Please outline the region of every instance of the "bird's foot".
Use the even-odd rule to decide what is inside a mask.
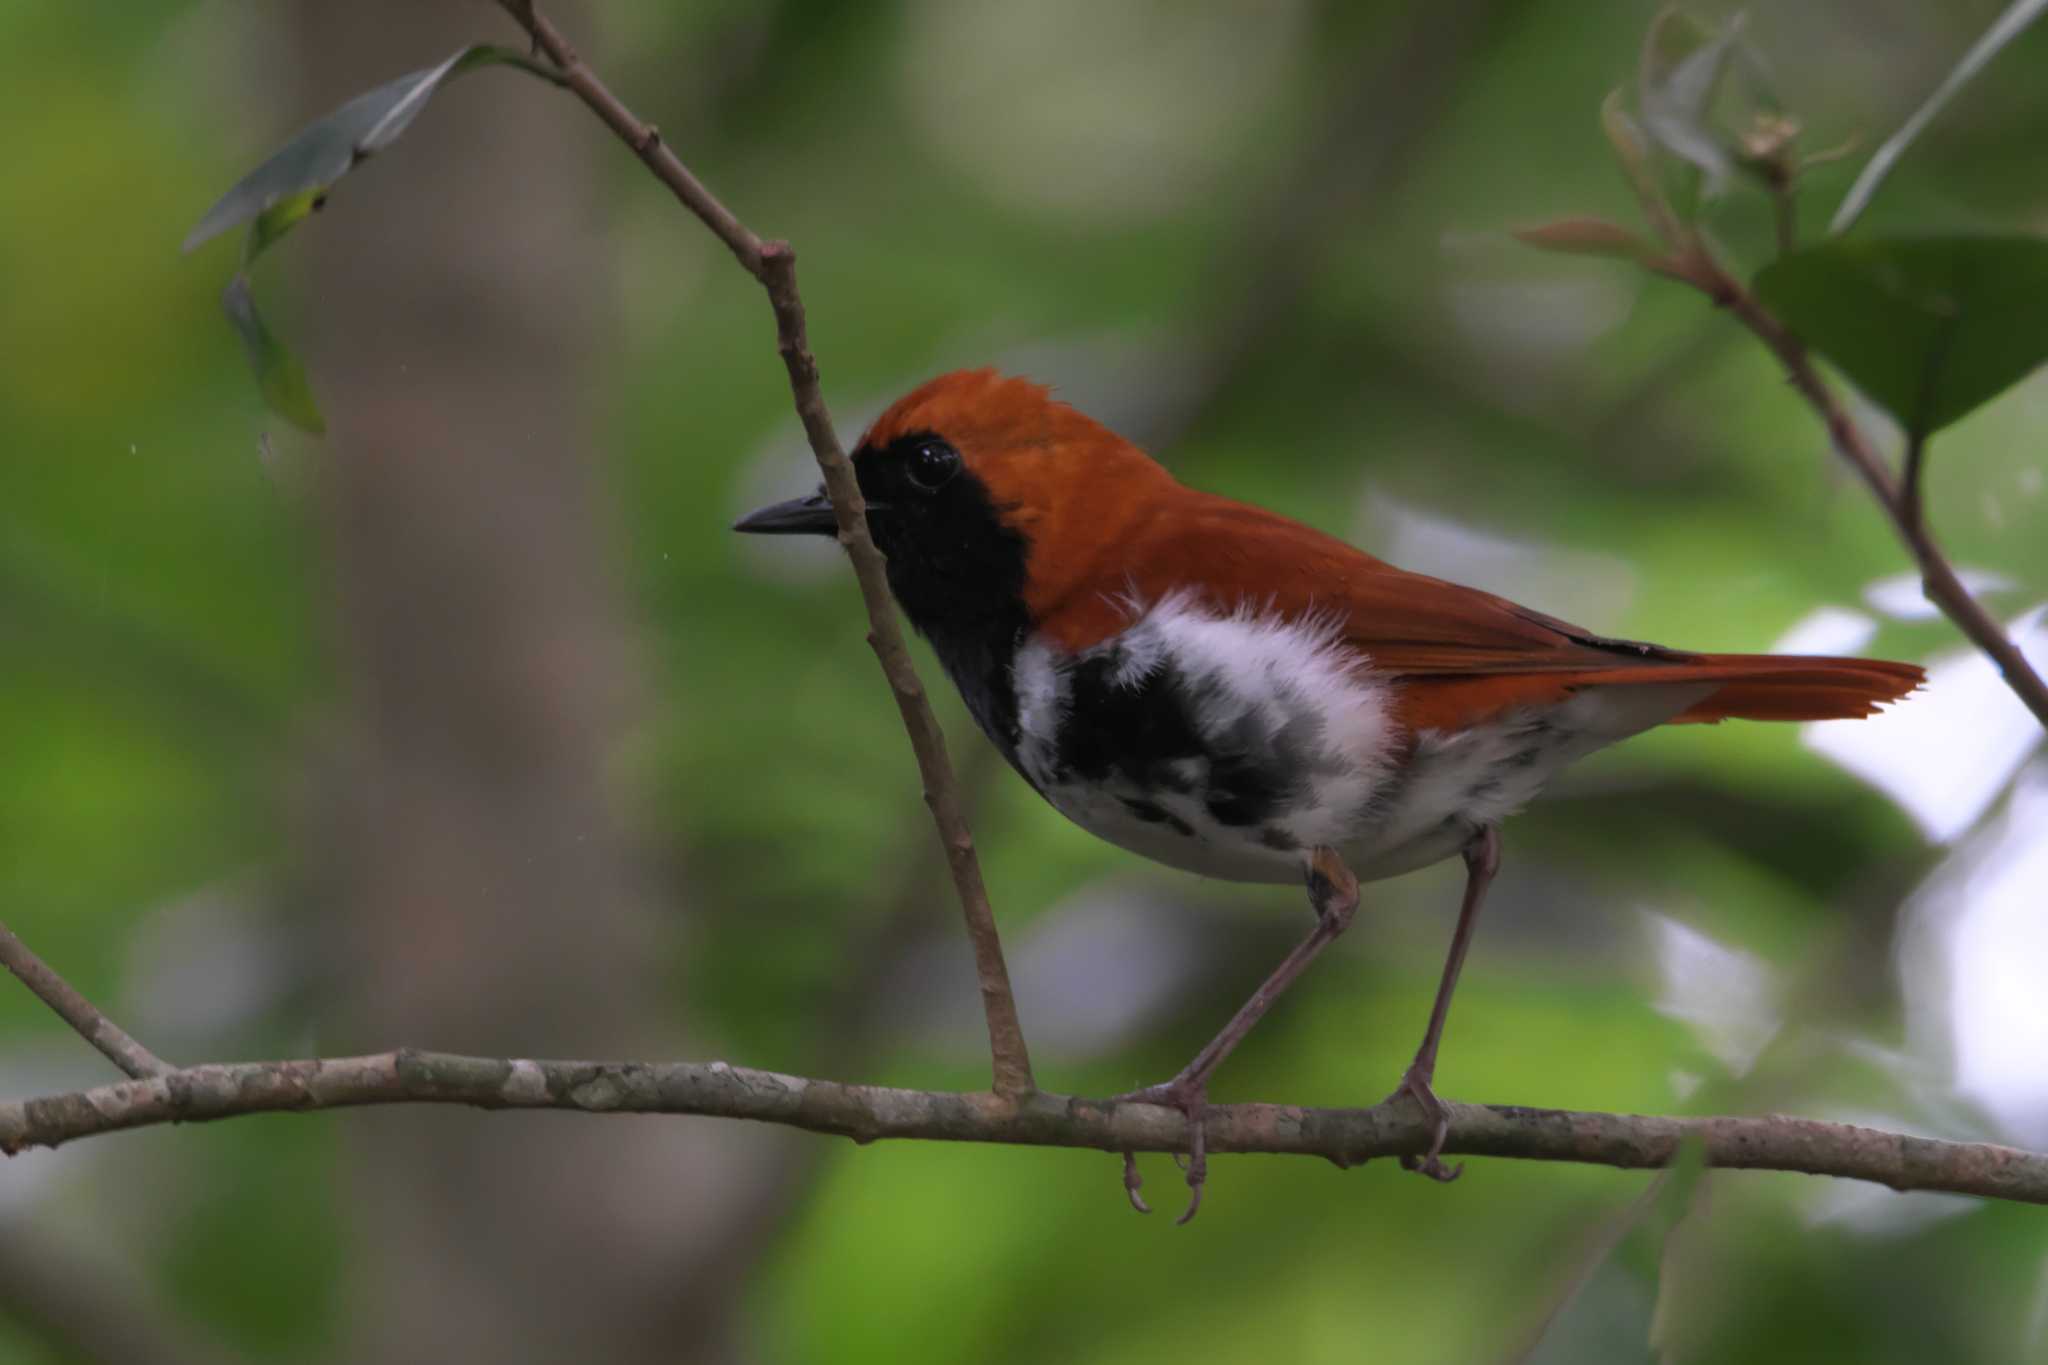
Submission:
[[[1463,1163],[1448,1166],[1440,1160],[1440,1155],[1448,1134],[1449,1120],[1448,1109],[1431,1087],[1432,1074],[1417,1064],[1410,1064],[1400,1083],[1383,1103],[1390,1103],[1406,1096],[1415,1101],[1432,1129],[1431,1141],[1424,1153],[1403,1155],[1400,1159],[1403,1169],[1418,1172],[1439,1183],[1447,1183],[1458,1178],[1464,1169]]]
[[[1123,1163],[1123,1182],[1127,1198],[1134,1210],[1142,1214],[1150,1214],[1152,1210],[1140,1193],[1143,1182],[1137,1164],[1135,1152],[1127,1150],[1121,1154]]]
[[[1115,1096],[1113,1101],[1151,1104],[1179,1110],[1187,1119],[1190,1150],[1185,1157],[1175,1154],[1191,1193],[1187,1208],[1176,1221],[1176,1225],[1186,1225],[1200,1209],[1206,1177],[1206,1083],[1177,1078],[1170,1082]],[[1136,1212],[1152,1212],[1139,1192],[1142,1183],[1134,1152],[1126,1151],[1123,1155],[1123,1182],[1127,1196]]]

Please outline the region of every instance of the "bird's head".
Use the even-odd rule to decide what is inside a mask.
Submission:
[[[1168,474],[1136,447],[1029,381],[982,369],[941,374],[896,401],[868,428],[852,455],[872,537],[888,559],[891,586],[915,625],[928,632],[962,615],[985,615],[1020,605],[1034,613],[1101,570],[1105,555],[1113,555],[1123,529],[1148,512],[1163,490],[1176,487]],[[830,503],[822,491],[757,510],[733,529],[756,534],[835,534],[836,524]]]

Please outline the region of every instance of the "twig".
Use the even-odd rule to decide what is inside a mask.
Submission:
[[[1773,195],[1775,237],[1777,252],[1780,257],[1791,253],[1797,246],[1798,227],[1797,212],[1797,198],[1790,187],[1775,188]]]
[[[614,1113],[686,1114],[762,1121],[869,1142],[889,1138],[1080,1148],[1113,1152],[1186,1150],[1187,1122],[1177,1110],[1136,1102],[1086,1099],[1040,1092],[1021,1097],[861,1086],[711,1063],[540,1061],[401,1050],[371,1056],[195,1066],[150,1078],[48,1097],[0,1103],[0,1151],[11,1153],[113,1131],[258,1113],[414,1103]],[[2001,1146],[1947,1141],[1785,1116],[1681,1118],[1451,1103],[1447,1152],[1632,1168],[1662,1168],[1688,1138],[1701,1142],[1708,1166],[1800,1172],[1872,1181],[1898,1189],[1934,1190],[2048,1205],[2048,1155]],[[1316,1109],[1264,1104],[1217,1105],[1207,1112],[1209,1151],[1309,1155],[1348,1163],[1422,1151],[1431,1129],[1410,1104],[1394,1103],[1367,1109]]]
[[[0,963],[87,1041],[130,1077],[142,1079],[167,1073],[174,1070],[122,1030],[0,922]]]
[[[1012,1100],[1029,1094],[1034,1087],[1027,1050],[993,916],[943,738],[906,647],[888,591],[883,559],[866,530],[865,507],[854,472],[838,441],[819,386],[817,365],[808,347],[805,315],[795,279],[795,254],[787,242],[761,240],[703,186],[654,131],[616,98],[530,0],[500,0],[502,6],[562,73],[566,84],[729,249],[735,258],[767,291],[776,320],[778,347],[789,374],[794,402],[836,513],[840,541],[853,564],[869,619],[868,641],[881,663],[916,754],[926,799],[943,844],[972,945],[992,1052],[994,1092]]]
[[[1815,367],[1804,344],[1699,242],[1682,253],[1651,267],[1699,289],[1756,335],[1783,364],[1793,385],[1823,420],[1834,449],[1873,491],[1921,571],[1925,594],[2000,670],[2008,687],[2044,726],[2048,728],[2048,685],[1994,619],[1969,592],[1928,529],[1919,501],[1919,441],[1907,453],[1907,485],[1903,489],[1865,432],[1851,417]]]
[[[1916,530],[1924,529],[1925,519],[1921,480],[1924,460],[1925,438],[1924,433],[1914,432],[1909,437],[1903,461],[1903,483],[1900,495],[1904,521],[1907,526]]]

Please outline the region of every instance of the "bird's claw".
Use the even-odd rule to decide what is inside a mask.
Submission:
[[[1140,1191],[1143,1182],[1137,1166],[1135,1152],[1125,1150],[1122,1154],[1123,1166],[1123,1182],[1128,1200],[1135,1211],[1142,1214],[1148,1214],[1153,1211],[1143,1198]]]
[[[1464,1166],[1463,1162],[1448,1166],[1435,1155],[1419,1156],[1409,1154],[1400,1158],[1402,1169],[1416,1172],[1439,1183],[1451,1183],[1463,1174]]]
[[[1184,1212],[1176,1221],[1176,1226],[1184,1226],[1194,1218],[1200,1208],[1206,1181],[1206,1121],[1202,1110],[1206,1105],[1199,1095],[1193,1108],[1189,1113],[1190,1152],[1185,1159],[1176,1153],[1176,1163],[1185,1172],[1185,1179],[1190,1191],[1190,1200]]]
[[[1177,1081],[1113,1097],[1119,1102],[1146,1103],[1179,1110],[1187,1119],[1189,1134],[1189,1153],[1174,1153],[1174,1159],[1183,1172],[1191,1193],[1188,1207],[1176,1221],[1177,1226],[1188,1224],[1200,1208],[1207,1173],[1206,1150],[1206,1086],[1188,1085]],[[1134,1152],[1123,1152],[1124,1170],[1123,1181],[1127,1197],[1136,1211],[1150,1214],[1151,1209],[1138,1192],[1141,1185]]]
[[[1432,1126],[1431,1142],[1422,1154],[1406,1154],[1400,1157],[1402,1169],[1417,1172],[1438,1183],[1451,1183],[1463,1173],[1464,1164],[1447,1165],[1439,1158],[1448,1135],[1449,1117],[1447,1108],[1431,1087],[1431,1076],[1412,1064],[1395,1089],[1384,1102],[1389,1103],[1406,1096],[1414,1100]]]

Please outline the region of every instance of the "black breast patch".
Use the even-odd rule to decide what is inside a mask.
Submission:
[[[1217,678],[1188,675],[1168,659],[1135,678],[1118,678],[1127,661],[1124,649],[1113,647],[1080,660],[1068,671],[1061,722],[1054,748],[1055,780],[1135,788],[1147,796],[1125,803],[1134,815],[1193,833],[1154,798],[1169,794],[1194,798],[1217,825],[1244,828],[1266,825],[1296,801],[1303,779],[1317,760],[1312,743],[1314,724],[1300,714],[1282,723],[1224,695]]]

